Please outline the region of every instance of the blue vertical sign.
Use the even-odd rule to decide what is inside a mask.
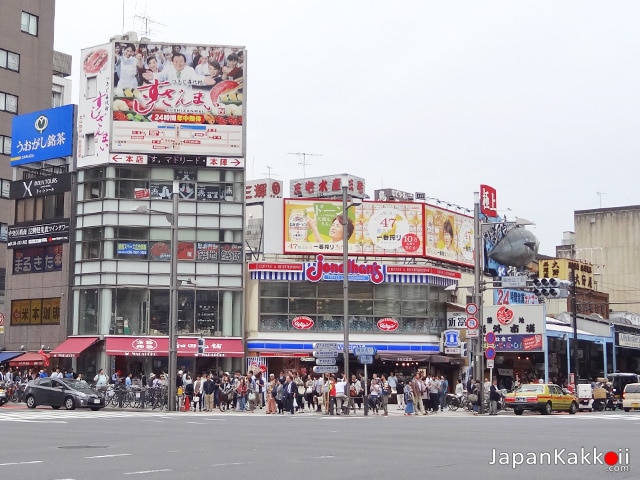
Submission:
[[[12,125],[11,166],[15,166],[69,156],[73,154],[74,141],[73,140],[75,105],[67,105],[13,117]]]

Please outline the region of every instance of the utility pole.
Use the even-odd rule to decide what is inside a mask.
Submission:
[[[303,178],[306,178],[306,166],[311,164],[307,162],[306,157],[311,156],[322,156],[322,154],[309,153],[303,152],[289,152],[289,155],[295,155],[299,157],[301,156],[302,158],[298,165],[303,167]]]
[[[571,287],[571,312],[573,324],[573,338],[572,361],[574,373],[574,377],[575,385],[577,385],[579,374],[578,349],[577,320],[577,306],[576,283],[575,279],[576,273],[575,268],[572,268],[570,273]],[[577,392],[577,386],[575,391]]]

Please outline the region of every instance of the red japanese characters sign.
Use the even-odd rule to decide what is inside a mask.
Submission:
[[[489,217],[498,217],[497,206],[497,200],[496,189],[490,186],[486,185],[480,185],[480,212],[485,215]]]

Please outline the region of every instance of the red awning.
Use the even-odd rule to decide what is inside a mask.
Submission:
[[[82,352],[94,344],[99,340],[99,337],[91,336],[93,337],[75,337],[69,338],[49,353],[51,357],[79,357]]]
[[[40,353],[34,352],[27,352],[20,356],[13,359],[9,361],[9,366],[43,366],[45,363],[45,358]]]
[[[168,356],[169,337],[122,336],[107,336],[106,341],[106,355],[123,356]],[[244,350],[242,340],[235,338],[204,337],[205,343],[205,353],[198,354],[198,337],[178,337],[177,342],[177,355],[184,357],[244,357]]]

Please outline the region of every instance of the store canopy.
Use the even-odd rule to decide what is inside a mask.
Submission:
[[[44,366],[46,360],[44,356],[39,353],[35,352],[27,352],[9,361],[9,366]]]
[[[106,341],[106,355],[123,356],[168,356],[169,337],[112,336],[107,336]],[[242,340],[237,338],[204,337],[203,353],[198,352],[198,337],[177,337],[177,355],[183,357],[244,357],[244,352]]]
[[[0,364],[19,356],[23,354],[25,352],[19,351],[21,352],[0,352]]]
[[[68,339],[51,351],[50,356],[53,357],[79,357],[82,352],[94,344],[99,340],[99,337],[93,336],[91,337],[73,337]]]

